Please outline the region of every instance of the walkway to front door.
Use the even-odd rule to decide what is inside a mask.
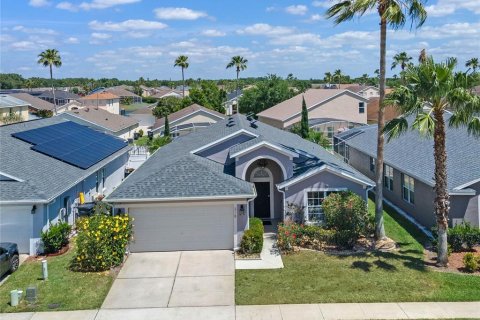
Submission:
[[[180,307],[227,306],[234,306],[234,259],[232,251],[191,251],[134,253],[130,255],[109,292],[103,304],[101,309],[110,309]]]

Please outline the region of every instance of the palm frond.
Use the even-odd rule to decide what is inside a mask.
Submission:
[[[404,133],[408,130],[408,122],[405,117],[399,117],[393,119],[386,124],[383,130],[383,132],[387,137],[387,141],[391,141],[391,139],[396,138],[403,134]]]
[[[413,123],[412,124],[412,128],[417,129],[420,133],[421,134],[425,136],[433,136],[433,135],[435,128],[435,121],[433,117],[432,116],[431,112],[420,112],[422,113],[418,113]]]

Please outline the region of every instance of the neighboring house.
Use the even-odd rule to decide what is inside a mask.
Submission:
[[[333,119],[342,120],[348,123],[367,124],[367,107],[368,99],[356,93],[343,89],[308,89],[308,90],[259,113],[258,118],[260,121],[281,129],[287,129],[300,122],[301,118],[302,102],[304,96],[307,107],[309,120],[315,123],[316,119]]]
[[[305,140],[296,135],[237,114],[214,124],[203,130],[182,137],[159,149],[105,199],[118,210],[128,212],[135,220],[134,227],[135,241],[129,246],[132,252],[155,251],[221,249],[233,249],[239,246],[243,233],[248,227],[248,217],[257,217],[272,223],[283,221],[290,212],[291,205],[303,210],[306,223],[323,221],[322,201],[330,193],[349,189],[366,200],[368,191],[373,185],[372,181],[318,145]]]
[[[82,98],[80,101],[85,107],[99,108],[114,114],[120,114],[120,98],[112,93],[103,91],[91,94]]]
[[[175,86],[175,91],[179,92],[183,94],[183,87],[185,87],[185,96],[188,96],[189,94],[190,89],[191,91],[191,87],[186,85],[185,86],[181,85],[180,85],[176,87]]]
[[[374,98],[378,98],[380,96],[379,94],[379,90],[378,88],[374,86],[356,85],[352,85],[348,87],[345,89],[356,93],[368,99]]]
[[[21,92],[23,93],[13,93],[9,95],[26,102],[31,105],[29,109],[29,112],[34,114],[42,110],[49,111],[53,113],[54,111],[54,105],[51,103],[47,101],[31,95],[27,93]],[[57,112],[61,112],[65,110],[66,109],[62,106],[63,107],[57,107]]]
[[[378,122],[379,99],[378,97],[374,97],[369,99],[367,107],[367,120],[369,124],[376,123]],[[385,106],[384,109],[384,113],[385,121],[389,121],[395,118],[400,115],[400,114],[395,107],[391,106]]]
[[[14,242],[18,244],[20,253],[38,254],[41,231],[49,228],[50,223],[55,223],[60,220],[73,223],[76,215],[76,206],[79,202],[79,194],[83,193],[88,203],[100,195],[107,195],[123,181],[129,148],[125,141],[58,117],[49,118],[9,125],[0,127],[0,242]]]
[[[11,95],[4,94],[0,94],[0,125],[16,122],[26,121],[29,120],[29,109],[31,106],[31,104],[25,101],[19,99]]]
[[[187,134],[209,126],[212,124],[224,119],[225,117],[223,114],[196,104],[193,104],[187,107],[169,115],[168,116],[171,137],[175,137]],[[156,120],[152,128],[153,133],[156,134],[163,135],[165,121],[164,117]]]
[[[143,98],[130,91],[125,89],[125,88],[118,86],[120,87],[113,87],[107,88],[103,91],[111,93],[114,95],[118,96],[120,99],[120,103],[125,104],[128,102],[133,103],[141,103]]]
[[[238,90],[238,95],[236,90],[233,91],[227,94],[226,99],[226,100],[223,105],[226,111],[226,115],[231,115],[237,113],[237,103],[239,98],[243,96],[243,90]]]
[[[424,137],[414,130],[408,130],[404,135],[385,143],[384,160],[384,183],[383,194],[386,199],[410,215],[426,227],[431,227],[435,225],[434,202],[434,168],[433,139]],[[468,134],[465,127],[457,128],[447,127],[446,143],[447,151],[448,189],[450,197],[450,224],[454,225],[465,220],[475,226],[480,227],[480,140]],[[335,137],[335,151],[344,157],[345,161],[370,178],[374,179],[375,173],[376,146],[377,138],[377,125],[372,125],[348,131]]]
[[[81,98],[79,95],[66,91],[55,89],[55,99],[56,103],[54,103],[58,106],[62,106],[70,102],[77,101]],[[53,95],[51,90],[47,90],[38,95],[39,98],[47,101],[53,104]]]
[[[138,129],[142,129],[145,133],[146,132],[151,129],[154,125],[156,120],[156,118],[153,114],[153,109],[156,105],[157,104],[152,104],[152,105],[138,109],[132,112],[128,113],[128,115],[126,116],[133,118],[137,121],[138,121],[139,125]]]
[[[90,107],[85,107],[85,108],[69,111],[61,114],[62,117],[66,119],[92,128],[118,137],[124,139],[133,138],[133,134],[138,126],[139,125],[137,120],[133,118],[111,113],[102,109],[98,109]]]
[[[309,119],[309,127],[317,132],[321,132],[325,138],[329,140],[331,145],[333,145],[334,135],[338,133],[343,132],[350,129],[360,127],[366,125],[363,123],[357,123],[339,119],[327,118],[315,118],[313,119]]]
[[[155,89],[155,91],[151,96],[150,94],[151,97],[159,99],[172,96],[174,97],[181,98],[183,98],[181,90],[180,92],[173,89]]]
[[[81,102],[77,101],[73,101],[66,104],[61,107],[62,108],[62,112],[76,109],[83,108],[84,106]],[[58,111],[58,106],[57,109]]]
[[[153,88],[148,87],[143,85],[141,85],[139,86],[142,91],[142,97],[148,97],[154,95],[156,90]]]

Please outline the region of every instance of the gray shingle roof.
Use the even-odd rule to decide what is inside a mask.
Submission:
[[[385,144],[385,163],[432,186],[434,185],[434,169],[433,138],[422,137],[416,130],[410,130],[398,138],[393,139]],[[446,147],[447,145],[447,158],[448,186],[449,190],[454,189],[473,181],[480,179],[480,138],[476,138],[468,134],[466,128],[453,128],[447,126]],[[357,133],[346,140],[346,144],[371,156],[376,158],[376,147],[377,125],[372,125],[350,130],[342,134],[336,136],[341,138],[353,133]],[[448,122],[449,115],[446,116]]]
[[[39,110],[46,110],[50,111],[54,110],[54,105],[51,103],[47,101],[23,92],[19,92],[21,93],[15,93],[9,94],[12,96],[16,98],[24,101],[29,104],[31,104],[32,108]]]
[[[180,137],[157,151],[141,166],[107,197],[107,201],[120,201],[128,199],[154,199],[200,197],[233,196],[253,194],[253,185],[248,182],[227,174],[227,165],[221,164],[191,152],[243,129],[254,134],[259,137],[230,148],[230,153],[234,150],[241,150],[260,141],[267,141],[277,145],[288,146],[290,150],[299,149],[309,154],[318,161],[349,173],[367,184],[373,184],[373,182],[318,145],[305,140],[294,134],[257,122],[257,128],[251,127],[249,122],[244,115],[233,115],[235,125],[227,126],[229,119],[222,120],[201,131]],[[307,173],[315,168],[310,162],[303,162],[307,159],[301,156],[302,160],[295,164],[297,174],[294,176]]]
[[[0,97],[0,108],[8,108],[20,106],[30,106],[30,103],[27,102],[19,99],[11,95],[3,94],[1,94]]]
[[[52,117],[33,121],[29,121],[0,127],[0,172],[17,178],[24,181],[0,181],[0,202],[14,202],[32,200],[47,202],[74,186],[76,184],[121,155],[128,151],[131,147],[126,147],[118,151],[107,158],[89,168],[84,170],[35,151],[31,150],[31,144],[18,139],[11,136],[12,133],[43,127],[67,121],[59,117]]]

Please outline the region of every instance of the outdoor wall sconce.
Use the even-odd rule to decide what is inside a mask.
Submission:
[[[267,165],[267,160],[263,159],[262,159],[258,161],[258,165],[262,168],[265,168]]]
[[[240,207],[239,212],[240,210],[240,215],[244,215],[245,213],[245,208],[243,204],[241,204]]]
[[[32,207],[31,212],[31,214],[35,214],[36,212],[36,206],[35,203]]]

